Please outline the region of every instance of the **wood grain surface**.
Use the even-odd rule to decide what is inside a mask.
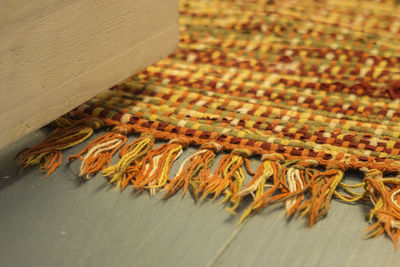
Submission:
[[[311,229],[307,228],[303,219],[286,220],[281,207],[270,207],[248,220],[245,224],[237,226],[238,218],[230,215],[215,200],[197,204],[189,195],[182,200],[179,195],[163,202],[161,193],[152,198],[146,193],[138,195],[128,190],[121,193],[112,188],[103,177],[97,176],[87,182],[79,182],[76,175],[79,169],[78,162],[63,166],[47,179],[35,167],[18,176],[16,163],[11,159],[19,149],[34,144],[45,136],[47,129],[41,129],[0,151],[0,262],[2,267],[15,266],[219,266],[364,266],[400,266],[400,256],[389,239],[385,237],[364,241],[362,230],[369,225],[363,217],[369,207],[360,205],[348,205],[333,201],[328,216],[319,222]],[[171,176],[177,171],[177,165],[197,149],[189,148],[174,166]],[[350,172],[345,175],[348,183],[361,179],[358,173]],[[81,145],[67,151],[64,155],[64,163],[67,156],[82,150]],[[253,170],[259,163],[255,158],[252,162]]]
[[[178,0],[120,0],[116,1],[106,0],[41,0],[37,1],[17,0],[5,0],[0,3],[0,52],[2,56],[0,60],[0,127],[3,129],[0,134],[0,148],[5,145],[44,125],[86,101],[100,92],[112,86],[175,50],[178,42]]]

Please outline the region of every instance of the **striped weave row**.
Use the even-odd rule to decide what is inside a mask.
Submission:
[[[195,138],[192,142],[203,143],[213,140],[230,149],[237,147],[246,148],[260,154],[268,152],[278,152],[290,157],[315,158],[323,162],[345,162],[351,167],[373,166],[381,170],[400,169],[390,163],[400,159],[400,79],[400,8],[394,9],[390,2],[325,1],[272,1],[181,1],[181,32],[179,49],[170,57],[160,61],[116,88],[94,98],[78,109],[87,114],[135,124],[140,122],[143,127]]]

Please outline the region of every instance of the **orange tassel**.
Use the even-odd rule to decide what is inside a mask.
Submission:
[[[79,176],[89,179],[91,176],[105,167],[109,167],[111,160],[113,156],[116,152],[120,148],[126,143],[127,139],[126,135],[132,131],[132,126],[131,126],[125,124],[117,126],[110,132],[105,134],[94,140],[88,145],[79,153],[75,155],[69,157],[69,161],[72,161],[78,158],[82,160]]]
[[[110,177],[110,183],[115,183],[117,187],[125,188],[129,182],[133,180],[136,176],[141,167],[141,163],[146,154],[150,151],[154,144],[154,136],[147,134],[142,134],[140,137],[129,144],[121,148],[120,153],[119,152],[121,158],[118,163],[112,166],[105,168],[102,172],[104,176]]]
[[[371,233],[366,237],[377,237],[385,233],[390,237],[393,242],[396,249],[397,249],[400,233],[400,177],[390,178],[383,178],[381,172],[375,169],[367,170],[366,177],[364,180],[365,184],[365,189],[374,207],[367,216],[371,223],[374,218],[378,221],[365,230]]]
[[[41,143],[31,148],[21,151],[22,156],[19,162],[21,166],[21,171],[23,171],[26,167],[41,164],[41,169],[46,172],[48,177],[61,163],[62,157],[61,150],[74,146],[82,142],[91,136],[94,130],[101,127],[105,124],[100,120],[93,118],[83,119],[79,121],[72,122],[64,118],[61,118],[56,120],[55,124],[60,126]]]
[[[173,195],[183,186],[182,199],[185,194],[189,186],[193,189],[191,190],[197,199],[197,193],[199,184],[207,180],[210,174],[210,168],[214,160],[215,156],[215,152],[221,151],[221,146],[216,143],[209,143],[201,146],[200,150],[184,161],[178,171],[176,176],[169,184],[165,190],[167,192],[163,199],[168,198]],[[186,163],[189,161],[188,165]]]
[[[223,203],[229,200],[232,203],[232,207],[228,208],[227,211],[233,213],[240,203],[242,197],[238,195],[238,192],[241,191],[244,180],[244,173],[242,167],[245,164],[246,169],[249,174],[254,175],[250,169],[250,163],[247,157],[251,156],[251,152],[244,150],[234,149],[231,154],[223,156],[217,167],[217,168],[213,176],[199,185],[199,191],[203,192],[202,200],[210,194],[214,194],[213,199],[216,199],[222,192],[226,195]]]
[[[136,180],[133,184],[134,188],[140,191],[144,189],[149,189],[151,195],[155,194],[158,189],[163,188],[166,184],[168,180],[168,176],[173,163],[183,152],[183,148],[188,145],[188,141],[185,139],[173,139],[167,144],[165,144],[158,148],[154,149],[148,153],[144,158],[142,162],[143,165],[141,169],[139,174],[137,175]]]
[[[249,194],[253,196],[254,200],[250,206],[245,210],[240,219],[239,223],[242,223],[250,214],[258,212],[261,208],[265,206],[269,197],[279,188],[279,175],[281,168],[281,164],[284,160],[283,156],[279,154],[267,154],[262,156],[262,162],[258,168],[253,178],[243,190],[237,194],[242,197]],[[272,183],[268,184],[268,181]],[[266,190],[264,189],[269,188]]]
[[[285,205],[286,212],[289,217],[294,214],[297,210],[305,197],[305,192],[309,187],[309,185],[311,178],[318,171],[314,168],[318,165],[318,162],[313,160],[308,160],[300,161],[296,160],[294,161],[290,161],[282,166],[282,173],[280,176],[280,187],[281,193],[274,196],[269,199],[269,203],[272,204],[284,201]]]
[[[44,160],[41,165],[40,167],[41,171],[46,172],[47,172],[47,177],[52,173],[54,172],[56,168],[58,168],[61,164],[62,158],[62,154],[60,150],[57,150],[57,151],[49,153],[45,156]]]
[[[311,226],[322,217],[326,215],[328,211],[331,199],[340,183],[343,178],[344,170],[344,166],[328,166],[326,172],[318,173],[312,176],[310,183],[310,198],[305,202],[298,207],[298,210],[301,212],[300,215],[307,215],[309,218],[309,226]]]
[[[140,172],[141,168],[143,164],[143,159],[139,159],[135,161],[134,161],[131,166],[127,167],[127,168],[123,176],[120,184],[121,190],[123,190],[127,187],[129,183],[133,182],[134,180]]]

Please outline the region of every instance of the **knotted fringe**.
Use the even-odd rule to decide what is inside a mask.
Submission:
[[[254,214],[267,205],[284,202],[285,209],[288,216],[295,214],[308,217],[309,227],[327,214],[332,197],[336,197],[346,203],[352,203],[360,201],[368,201],[374,206],[366,216],[372,225],[366,229],[369,233],[366,237],[377,237],[385,233],[391,238],[396,248],[400,237],[400,176],[384,179],[381,171],[374,169],[361,169],[366,173],[363,183],[349,185],[342,182],[346,164],[328,166],[322,173],[316,169],[318,162],[314,160],[287,160],[280,154],[267,154],[262,156],[262,162],[255,173],[251,173],[249,158],[251,152],[235,148],[231,154],[222,157],[215,172],[211,175],[211,167],[217,153],[222,150],[221,144],[213,143],[203,144],[199,150],[182,163],[173,179],[168,178],[173,162],[180,157],[188,143],[188,139],[173,139],[169,143],[153,149],[154,137],[150,134],[142,134],[138,139],[126,145],[128,135],[133,129],[132,125],[117,125],[112,131],[94,140],[79,153],[70,157],[70,161],[78,158],[82,160],[79,176],[87,178],[101,170],[104,175],[110,178],[110,182],[123,190],[130,182],[137,191],[149,190],[152,196],[158,190],[164,188],[166,192],[164,198],[169,198],[182,188],[182,198],[189,188],[196,199],[199,193],[203,199],[210,195],[215,199],[222,194],[226,195],[223,202],[231,202],[227,211],[234,214],[243,198],[249,195],[253,196],[253,201],[241,216],[239,223],[243,222],[248,216]],[[19,153],[23,155],[20,160],[21,171],[26,167],[40,164],[40,168],[49,175],[61,164],[62,150],[77,145],[90,137],[95,129],[105,126],[105,121],[88,118],[77,121],[65,118],[60,118],[52,123],[58,128],[40,144]],[[109,167],[112,157],[119,150],[120,159],[117,164]],[[253,177],[243,189],[245,170]],[[355,188],[364,189],[362,193],[354,192]]]
[[[249,194],[253,196],[254,201],[252,203],[244,212],[240,219],[239,223],[242,223],[251,213],[255,213],[265,206],[268,198],[278,189],[279,185],[279,174],[281,170],[281,164],[284,160],[283,156],[279,154],[265,154],[262,158],[262,163],[258,168],[254,176],[245,188],[238,193],[239,196],[243,197]],[[266,190],[264,189],[269,188]]]
[[[165,144],[160,147],[148,152],[144,158],[142,163],[143,165],[133,184],[134,188],[140,191],[144,189],[148,189],[151,195],[154,195],[158,189],[163,188],[166,184],[168,180],[168,176],[173,163],[176,159],[180,157],[183,152],[183,148],[188,145],[188,141],[185,139],[173,139],[167,144]]]
[[[68,157],[70,162],[78,158],[82,160],[79,176],[88,179],[93,175],[105,167],[109,167],[112,157],[122,146],[126,143],[127,139],[126,135],[132,131],[132,127],[126,124],[117,126],[110,132],[105,134],[98,138],[94,140],[88,145],[79,153],[73,156]]]
[[[285,209],[288,216],[292,216],[291,215],[298,210],[300,204],[305,197],[306,190],[310,189],[309,188],[311,177],[317,172],[316,168],[319,162],[312,160],[293,160],[285,162],[282,166],[282,172],[280,176],[280,187],[281,193],[274,196],[269,199],[269,203],[273,204],[283,201],[285,202]]]
[[[201,146],[199,151],[194,154],[188,158],[181,164],[175,177],[175,178],[171,180],[169,184],[165,190],[167,192],[164,197],[164,199],[168,198],[176,193],[179,189],[183,187],[182,194],[182,199],[185,194],[190,184],[191,191],[197,200],[199,185],[203,183],[210,177],[211,167],[213,163],[215,158],[215,153],[221,152],[221,146],[216,143],[208,143]]]
[[[48,177],[61,164],[62,158],[61,151],[65,149],[76,145],[82,142],[91,136],[94,130],[101,127],[105,124],[100,120],[93,118],[83,119],[78,121],[74,121],[64,118],[59,118],[54,123],[58,128],[42,142],[34,147],[22,151],[18,154],[22,154],[21,158],[19,162],[22,172],[26,167],[40,164],[41,171],[47,172]]]
[[[343,178],[344,170],[344,166],[328,166],[326,172],[318,173],[312,176],[310,183],[310,195],[309,199],[302,204],[297,208],[301,216],[308,216],[309,222],[309,226],[311,226],[322,217],[326,215],[328,211],[331,199],[340,183]]]
[[[127,184],[135,178],[142,164],[143,159],[149,152],[152,148],[154,144],[154,136],[147,134],[142,134],[139,138],[127,145],[122,148],[119,153],[121,158],[118,163],[103,170],[102,174],[110,178],[110,183],[115,183],[117,188],[121,187],[123,190],[127,185]]]
[[[385,233],[390,237],[393,242],[396,249],[397,249],[400,233],[400,177],[388,178],[383,178],[381,171],[374,169],[366,171],[366,176],[364,180],[365,184],[364,187],[365,191],[374,207],[367,216],[371,224],[373,220],[377,221],[365,230],[370,232],[366,237],[377,237]]]
[[[250,169],[250,163],[247,157],[251,156],[251,152],[246,150],[234,149],[231,154],[223,156],[217,167],[217,168],[213,176],[209,179],[204,180],[199,186],[198,192],[202,194],[202,200],[210,194],[214,194],[213,199],[216,199],[221,193],[225,193],[225,198],[222,203],[230,201],[232,206],[226,210],[231,213],[234,213],[242,198],[238,193],[240,192],[245,178],[242,167],[244,164],[248,174],[254,175]]]

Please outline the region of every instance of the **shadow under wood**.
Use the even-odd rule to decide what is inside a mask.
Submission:
[[[10,186],[17,181],[29,175],[33,172],[40,172],[38,166],[30,167],[26,168],[23,172],[20,172],[20,167],[18,163],[19,157],[16,157],[23,149],[34,146],[44,139],[51,131],[51,128],[45,127],[27,135],[21,139],[11,144],[0,150],[0,191],[9,186]],[[45,173],[39,173],[45,178]]]

